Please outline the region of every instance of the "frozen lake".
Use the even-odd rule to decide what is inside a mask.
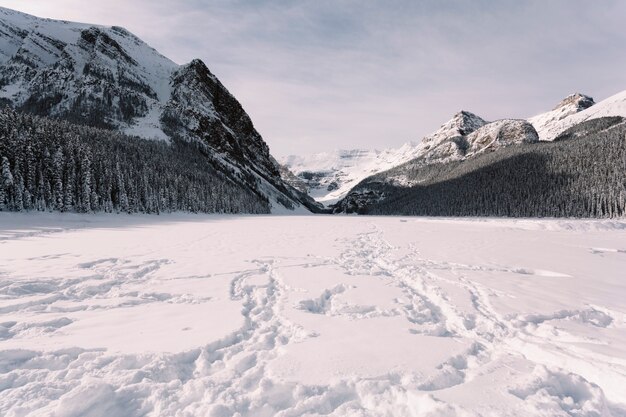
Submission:
[[[336,216],[202,216],[198,215],[128,216],[0,213],[0,415],[8,417],[211,416],[626,416],[626,221],[455,219]]]

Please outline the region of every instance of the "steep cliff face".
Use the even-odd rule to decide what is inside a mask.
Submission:
[[[281,180],[278,164],[271,156],[267,145],[240,104],[199,59],[181,67],[165,57],[125,29],[118,27],[105,27],[39,18],[0,7],[0,104],[8,105],[18,110],[42,116],[65,119],[75,123],[116,130],[131,135],[170,142],[175,139],[196,143],[215,160],[223,163],[223,170],[258,193],[267,197],[275,208],[294,209],[305,206],[315,207],[311,200]]]
[[[254,165],[255,168],[271,176],[279,176],[279,168],[272,160],[268,146],[256,130],[250,118],[239,103],[210,71],[201,60],[196,60],[175,70],[170,78],[171,94],[163,110],[161,118],[165,132],[170,136],[178,135],[188,140],[200,140],[219,152],[233,160]]]

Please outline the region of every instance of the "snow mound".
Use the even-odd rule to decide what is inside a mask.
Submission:
[[[510,393],[524,401],[527,415],[532,416],[543,416],[547,414],[552,416],[575,417],[597,417],[610,416],[611,414],[607,407],[603,392],[597,385],[590,383],[580,376],[560,371],[556,369],[550,369],[544,366],[538,366],[528,380],[520,385],[510,389]]]

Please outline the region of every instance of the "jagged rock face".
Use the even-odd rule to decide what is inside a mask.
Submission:
[[[570,95],[561,101],[553,110],[558,110],[564,108],[571,108],[581,111],[590,107],[596,103],[593,98],[589,96],[579,93],[575,93]]]
[[[198,138],[213,148],[228,155],[232,158],[239,160],[253,162],[271,175],[280,175],[277,165],[271,160],[269,148],[255,129],[251,120],[240,104],[200,60],[194,60],[189,64],[182,66],[173,73],[171,80],[171,96],[165,107],[161,119],[164,123],[165,132],[171,135],[179,135],[186,138]]]
[[[448,160],[461,158],[465,153],[466,143],[463,138],[486,124],[487,122],[478,116],[470,112],[462,111],[454,115],[453,118],[441,126],[437,131],[430,135],[423,138],[418,147],[420,155],[426,163],[442,162]]]
[[[308,190],[309,188],[306,182],[301,178],[292,173],[288,167],[284,165],[279,165],[280,173],[284,181],[294,188],[303,193],[308,194]]]
[[[455,138],[467,135],[471,133],[482,126],[484,126],[487,122],[474,114],[467,111],[460,111],[433,133],[423,138],[419,146],[423,149],[423,153],[426,153],[445,142],[450,142]]]
[[[175,138],[202,144],[208,155],[224,166],[224,172],[234,176],[276,203],[289,208],[300,205],[302,196],[281,179],[279,169],[267,146],[240,104],[199,59],[181,67],[166,58],[125,29],[118,27],[104,27],[39,18],[0,7],[0,102],[20,110],[44,116],[62,118],[77,123],[118,130],[126,134],[169,141]]]
[[[468,135],[466,139],[468,146],[466,156],[470,156],[480,152],[497,150],[499,148],[515,144],[539,142],[539,137],[533,126],[528,122],[524,120],[502,119],[485,125]]]
[[[424,138],[418,146],[420,153],[412,163],[413,167],[464,159],[477,153],[519,143],[529,143],[539,141],[536,131],[530,123],[524,120],[506,119],[488,122],[469,112],[463,111],[458,113],[438,130],[434,133]]]
[[[118,27],[108,28],[36,18],[6,9],[0,9],[0,29],[3,39],[0,46],[0,97],[7,103],[18,109],[40,115],[59,117],[86,124],[123,130],[132,128],[138,119],[145,117],[154,106],[168,95],[158,80],[167,79],[176,65],[159,54],[126,30]]]

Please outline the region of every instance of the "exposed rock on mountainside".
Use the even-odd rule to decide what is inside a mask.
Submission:
[[[425,167],[470,159],[480,154],[493,151],[509,146],[519,144],[534,143],[539,141],[538,134],[530,123],[523,120],[505,119],[488,123],[469,112],[461,112],[418,145],[421,151],[419,156],[408,162],[372,176],[362,181],[348,193],[344,199],[340,201],[334,206],[334,210],[340,212],[360,211],[387,198],[389,194],[386,185],[404,188],[411,187],[426,179],[414,173]],[[436,171],[428,171],[433,175],[437,176]],[[472,124],[465,124],[469,120]],[[428,179],[437,179],[429,176]]]
[[[540,140],[553,140],[561,131],[561,121],[596,104],[592,97],[578,93],[570,95],[564,99],[552,110],[533,117],[527,120],[535,127],[539,135]]]
[[[528,143],[503,148],[495,152],[482,153],[466,160],[425,166],[408,174],[413,186],[401,187],[384,181],[384,177],[392,176],[391,172],[379,174],[383,180],[368,179],[368,190],[350,200],[352,193],[343,201],[343,208],[369,214],[399,215],[541,217],[582,217],[615,218],[626,216],[626,172],[623,165],[626,160],[626,123],[624,118],[613,117],[588,120],[569,129],[556,141]],[[362,198],[369,193],[385,196],[378,200]]]
[[[42,116],[60,118],[76,123],[106,128],[150,139],[181,140],[201,144],[218,161],[224,165],[223,171],[239,177],[238,182],[244,181],[252,190],[267,197],[274,208],[284,207],[290,209],[304,205],[314,208],[313,201],[292,188],[281,179],[278,166],[270,154],[268,147],[254,127],[249,117],[238,102],[199,59],[181,67],[166,58],[125,29],[118,27],[105,27],[39,18],[0,7],[0,102],[19,110]]]
[[[308,186],[306,182],[302,179],[291,172],[287,166],[283,165],[279,165],[280,173],[284,181],[294,188],[298,190],[303,193],[308,194]]]
[[[492,122],[481,127],[464,138],[467,144],[466,157],[480,152],[497,150],[497,149],[514,144],[525,143],[533,143],[539,141],[538,134],[531,124],[524,120],[505,119]]]
[[[561,119],[556,120],[549,125],[549,129],[544,131],[543,137],[540,131],[540,138],[550,140],[554,139],[570,128],[588,120],[591,120],[608,117],[626,117],[626,90],[625,90],[601,101],[583,110]],[[534,118],[528,120],[534,124]]]
[[[465,136],[484,126],[487,122],[478,116],[470,112],[464,111],[460,111],[453,116],[449,121],[444,124],[434,133],[423,138],[417,146],[417,156],[424,164],[449,161],[462,158],[466,153],[468,144]]]
[[[408,143],[396,149],[387,149],[382,151],[372,150],[344,150],[322,153],[306,156],[297,156],[293,155],[280,160],[286,167],[305,183],[311,196],[317,200],[326,204],[332,204],[343,197],[357,184],[362,180],[372,175],[389,169],[419,157],[435,162],[461,158],[465,152],[463,136],[472,132],[486,123],[483,119],[467,111],[461,111],[432,134],[423,139],[419,144]]]
[[[570,95],[561,101],[553,110],[557,110],[572,107],[578,111],[581,111],[594,105],[595,103],[592,97],[578,93],[575,93]]]

